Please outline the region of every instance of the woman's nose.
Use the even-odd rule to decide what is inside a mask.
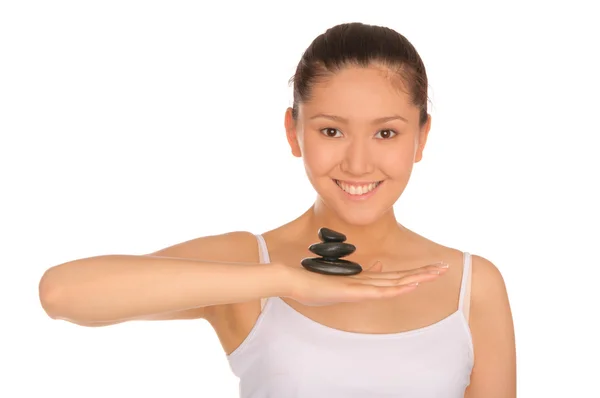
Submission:
[[[372,160],[368,144],[360,140],[354,140],[348,144],[341,167],[342,171],[354,175],[363,175],[371,173],[373,169]]]

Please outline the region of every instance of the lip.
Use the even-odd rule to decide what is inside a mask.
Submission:
[[[374,195],[380,188],[385,182],[385,180],[381,180],[377,187],[371,191],[365,194],[359,195],[352,195],[343,190],[337,183],[336,181],[344,182],[345,184],[354,185],[364,185],[372,183],[378,181],[373,181],[363,182],[340,180],[332,179],[332,181],[344,197],[349,200],[354,201],[364,201],[368,199]]]

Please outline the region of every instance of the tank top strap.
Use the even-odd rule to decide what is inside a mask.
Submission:
[[[258,242],[260,263],[270,263],[270,259],[266,242],[264,238],[261,234],[257,234],[256,237]]]
[[[459,296],[459,303],[458,310],[463,312],[464,315],[468,322],[470,303],[471,280],[472,268],[472,258],[471,254],[467,252],[463,252],[463,269],[462,278]]]
[[[264,238],[261,234],[255,234],[258,243],[259,255],[260,263],[267,264],[265,263],[270,263],[270,258],[266,242]],[[268,298],[261,298],[261,310],[263,309],[266,303],[267,299]]]

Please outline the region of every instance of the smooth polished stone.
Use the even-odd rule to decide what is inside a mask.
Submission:
[[[316,243],[309,246],[309,251],[315,254],[323,257],[335,259],[347,256],[355,252],[356,248],[354,245],[348,243],[338,242],[327,242],[325,243]]]
[[[300,262],[304,268],[310,271],[327,275],[338,275],[345,276],[354,275],[362,272],[362,267],[357,263],[341,259],[329,260],[321,258],[305,258]]]
[[[343,242],[348,238],[343,234],[325,227],[323,227],[319,229],[318,234],[319,239],[323,242]]]

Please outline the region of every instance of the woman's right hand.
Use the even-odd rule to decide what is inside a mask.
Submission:
[[[442,262],[407,270],[382,272],[382,262],[376,262],[358,274],[350,276],[343,276],[325,275],[309,271],[303,268],[294,268],[292,274],[292,290],[289,297],[302,304],[312,306],[320,306],[346,302],[354,302],[395,297],[415,290],[419,284],[435,280],[446,272],[448,265]]]

